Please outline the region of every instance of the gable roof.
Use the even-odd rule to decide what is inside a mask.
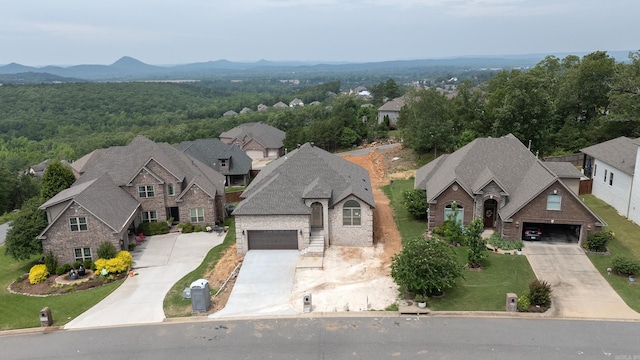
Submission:
[[[221,133],[219,137],[233,140],[234,139],[238,139],[245,143],[251,140],[243,141],[247,138],[255,140],[261,144],[266,148],[278,149],[284,146],[283,140],[284,140],[286,133],[274,127],[258,122],[251,123],[245,123],[237,126],[225,132]]]
[[[572,163],[568,162],[543,162],[543,165],[549,169],[549,170],[560,178],[581,178],[582,174]]]
[[[629,175],[634,175],[635,166],[638,147],[640,144],[640,138],[632,139],[622,136],[617,138],[610,140],[588,147],[581,149],[580,151],[585,154],[601,161]]]
[[[548,170],[514,135],[510,134],[500,138],[478,138],[451,154],[442,156],[416,171],[415,187],[426,189],[428,202],[434,200],[455,181],[472,196],[481,192],[490,181],[494,180],[509,197],[509,203],[499,210],[502,218],[507,219],[534,198],[537,194],[557,180],[557,176]]]
[[[93,166],[87,169],[76,184],[86,182],[97,178],[107,173],[117,186],[126,186],[144,168],[152,161],[156,162],[176,178],[176,181],[183,181],[189,183],[196,179],[199,186],[211,194],[224,194],[224,183],[225,177],[200,161],[189,156],[181,151],[166,143],[156,143],[143,136],[136,136],[129,145],[108,148],[98,154]]]
[[[271,215],[310,214],[310,208],[304,204],[304,199],[309,198],[316,199],[321,198],[329,200],[329,207],[333,207],[337,203],[352,195],[358,198],[370,206],[375,207],[369,175],[365,169],[324,150],[307,143],[265,167],[242,194],[243,199],[234,211],[234,215]]]
[[[198,139],[194,141],[184,141],[175,147],[188,155],[206,164],[216,171],[220,171],[219,163],[221,159],[230,160],[227,175],[242,175],[249,174],[252,163],[252,159],[236,145],[228,145],[215,138],[209,139]]]
[[[139,203],[124,190],[116,185],[106,173],[100,177],[71,187],[60,192],[39,207],[42,211],[50,207],[56,205],[66,202],[65,210],[75,204],[83,208],[105,224],[115,232],[119,232],[127,225],[139,206]],[[57,218],[51,221],[40,236],[44,235],[52,225],[56,222]],[[65,211],[61,211],[58,216],[59,218]]]
[[[378,111],[392,111],[399,112],[404,105],[404,99],[402,98],[396,98],[392,100],[387,102],[380,107],[379,106]]]

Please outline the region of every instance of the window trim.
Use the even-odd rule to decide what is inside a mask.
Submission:
[[[92,256],[92,252],[90,247],[78,247],[80,248],[75,248],[73,249],[73,253],[75,261],[93,260]],[[81,255],[79,258],[76,252],[78,249],[81,253]],[[88,250],[88,256],[85,251],[86,250]]]
[[[158,220],[157,211],[149,210],[151,211],[142,211],[141,214],[141,218],[143,223],[145,223],[150,222],[148,223],[154,222],[158,222]],[[145,216],[146,214],[146,218],[145,220]]]
[[[357,201],[352,199],[346,201],[343,206],[342,223],[343,226],[362,226],[362,205]]]
[[[612,172],[610,172],[609,175],[609,186],[613,186],[613,177],[614,173]]]
[[[199,207],[195,208],[190,208],[190,222],[193,223],[198,223],[205,222],[204,209],[203,207]],[[195,212],[195,217],[194,214],[194,210]],[[201,214],[198,213],[202,212],[201,213]]]
[[[464,225],[464,207],[456,202],[458,213],[456,217],[456,221],[460,221],[460,225]],[[452,203],[447,205],[444,208],[444,221],[448,221],[448,213],[453,211],[452,208]]]
[[[167,195],[170,196],[175,196],[175,184],[173,183],[168,183],[167,186]]]
[[[546,210],[553,211],[561,211],[562,209],[562,196],[559,194],[549,194],[548,196],[547,194],[547,199]],[[549,204],[556,204],[556,201],[550,201],[550,200],[558,198],[557,204],[557,208],[549,206],[551,205]]]
[[[141,198],[151,198],[155,197],[155,190],[154,185],[139,185],[138,188],[138,196]]]
[[[604,172],[604,177],[603,182],[605,183],[607,182],[607,178],[608,172],[606,168]]]
[[[72,232],[81,232],[88,231],[88,227],[87,220],[85,216],[75,216],[69,218],[69,224],[71,233]],[[84,230],[83,228],[84,225]],[[75,231],[74,229],[75,226]]]

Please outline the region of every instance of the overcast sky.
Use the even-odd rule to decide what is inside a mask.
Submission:
[[[16,0],[4,2],[0,16],[0,64],[15,62],[27,65],[111,64],[123,56],[130,56],[150,64],[174,64],[226,59],[233,61],[281,60],[366,62],[373,61],[438,58],[477,55],[541,54],[628,50],[640,50],[639,0],[179,0],[118,0],[100,1],[78,0]]]

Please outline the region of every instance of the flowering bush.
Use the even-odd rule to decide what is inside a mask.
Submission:
[[[29,274],[29,282],[32,284],[37,284],[45,281],[49,275],[49,273],[45,264],[37,264],[39,265],[35,265],[30,269]]]
[[[96,260],[94,264],[98,273],[102,273],[102,269],[106,269],[107,273],[121,273],[127,271],[130,267],[132,263],[132,257],[128,251],[120,251],[114,258],[110,259],[100,259]]]

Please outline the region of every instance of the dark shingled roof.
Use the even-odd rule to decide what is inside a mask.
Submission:
[[[238,146],[232,145],[228,145],[215,138],[210,139],[198,139],[194,141],[184,141],[175,147],[192,157],[206,164],[216,171],[220,171],[219,160],[224,159],[229,161],[229,169],[226,175],[242,175],[249,174],[253,160],[243,151]]]
[[[549,170],[560,178],[576,178],[578,179],[582,177],[582,173],[572,163],[566,162],[543,162],[543,165],[547,167]]]
[[[284,147],[283,141],[285,137],[286,133],[274,127],[259,122],[255,123],[245,123],[235,127],[228,131],[224,132],[219,136],[220,138],[239,139],[244,144],[248,142],[245,138],[253,139],[266,148],[277,149]]]
[[[640,138],[632,139],[622,136],[611,140],[582,149],[580,151],[585,154],[601,161],[633,177],[638,147],[640,144]]]
[[[277,215],[310,214],[311,210],[303,201],[307,198],[316,199],[320,198],[329,199],[329,208],[352,194],[370,206],[375,207],[369,175],[365,169],[324,150],[307,143],[283,157],[271,163],[263,170],[258,175],[242,194],[243,199],[234,211],[234,215]]]

